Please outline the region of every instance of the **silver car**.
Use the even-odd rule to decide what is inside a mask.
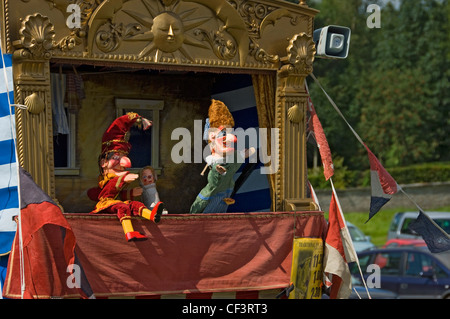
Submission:
[[[349,222],[346,222],[350,235],[352,239],[355,250],[358,253],[365,250],[372,248],[376,247],[375,246],[371,241],[371,237],[370,236],[366,236],[360,229],[353,224]]]
[[[419,212],[400,212],[395,214],[392,221],[388,232],[388,236],[387,240],[394,239],[419,239],[422,237],[408,228],[410,224],[418,218]],[[426,214],[441,228],[448,233],[450,233],[450,212],[423,212]]]

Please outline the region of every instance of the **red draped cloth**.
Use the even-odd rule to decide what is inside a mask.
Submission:
[[[154,297],[175,294],[186,294],[190,296],[207,296],[213,293],[236,292],[236,299],[239,294],[289,287],[290,283],[293,237],[323,238],[326,231],[326,222],[322,212],[237,213],[227,214],[164,215],[158,225],[140,217],[132,217],[134,229],[148,236],[148,240],[139,242],[127,242],[117,216],[104,214],[56,214],[56,220],[42,220],[48,210],[43,208],[39,213],[35,209],[33,214],[23,213],[24,266],[26,288],[24,298],[79,297],[90,297],[105,298],[117,296]],[[16,238],[8,267],[8,273],[3,292],[6,298],[20,298],[21,292],[19,246]],[[67,267],[71,262],[77,266],[74,273],[67,272]],[[55,206],[51,203],[47,208],[56,212]],[[29,220],[24,216],[35,217]]]
[[[139,217],[134,217],[132,221],[135,229],[149,237],[147,241],[129,243],[125,240],[122,228],[115,215],[64,214],[77,238],[76,255],[85,273],[90,286],[96,297],[158,295],[185,293],[204,293],[234,291],[249,291],[282,288],[289,286],[291,270],[294,229],[296,237],[322,238],[327,225],[322,212],[292,212],[284,213],[209,214],[189,215],[164,215],[158,225]]]

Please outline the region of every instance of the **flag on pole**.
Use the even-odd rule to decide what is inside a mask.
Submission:
[[[371,197],[369,217],[366,223],[392,198],[392,195],[398,192],[399,188],[398,184],[396,182],[387,171],[381,164],[377,158],[370,150],[365,144],[367,150],[370,164],[371,192]]]
[[[311,196],[312,199],[317,206],[319,211],[320,209],[321,211],[321,207],[317,196],[314,189],[309,180],[307,181]]]
[[[357,261],[357,255],[344,218],[342,210],[331,179],[332,194],[329,211],[329,224],[327,234],[325,239],[324,260],[323,264],[324,268],[325,281],[325,285],[330,288],[330,299],[344,299],[348,298],[351,292],[351,276],[348,263]]]
[[[412,222],[409,226],[410,229],[421,235],[427,245],[428,249],[433,253],[438,253],[450,250],[450,236],[440,227],[421,210],[416,220]]]
[[[19,172],[21,199],[21,209],[20,220],[22,232],[23,252],[21,256],[19,236],[15,237],[10,256],[4,288],[4,295],[8,298],[39,299],[57,297],[92,298],[93,292],[84,272],[83,268],[75,252],[76,242],[75,234],[58,206],[34,181],[29,173],[20,167]]]
[[[332,159],[331,153],[323,128],[315,110],[314,106],[310,97],[308,95],[308,110],[310,114],[309,128],[314,134],[321,158],[324,171],[324,176],[327,181],[334,173],[334,167]],[[309,95],[308,87],[306,85],[306,89]]]
[[[12,217],[19,214],[18,191],[18,175],[14,141],[15,135],[15,127],[14,108],[9,104],[13,102],[12,56],[6,53],[0,61],[1,70],[0,75],[0,177],[1,175],[0,184],[0,256],[9,254],[15,234],[17,226]]]

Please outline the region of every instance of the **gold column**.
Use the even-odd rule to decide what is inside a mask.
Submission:
[[[308,96],[304,83],[305,78],[311,73],[315,52],[315,46],[311,36],[301,33],[296,35],[291,39],[287,48],[287,56],[280,60],[283,64],[278,72],[277,77],[276,117],[277,121],[276,126],[279,130],[279,142],[280,168],[276,176],[275,188],[276,198],[276,210],[291,211],[308,210],[317,209],[311,199],[306,197],[307,168],[306,155],[306,113]]]
[[[39,14],[27,16],[22,22],[22,26],[20,30],[20,39],[12,43],[15,49],[13,56],[13,70],[15,89],[15,103],[27,105],[27,110],[20,109],[16,111],[16,122],[18,153],[18,163],[31,174],[34,180],[50,197],[55,198],[54,163],[53,146],[52,115],[49,61],[53,47],[54,28],[47,18]]]

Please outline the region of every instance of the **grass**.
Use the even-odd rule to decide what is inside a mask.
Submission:
[[[344,212],[344,216],[347,221],[353,224],[359,228],[366,235],[371,237],[371,241],[377,246],[382,246],[386,242],[388,230],[392,219],[395,213],[403,211],[418,211],[416,207],[412,208],[406,208],[386,209],[382,209],[366,223],[369,215],[368,212]],[[450,211],[450,206],[446,206],[438,209],[433,209],[433,211]],[[328,213],[326,212],[324,217],[328,218]]]

